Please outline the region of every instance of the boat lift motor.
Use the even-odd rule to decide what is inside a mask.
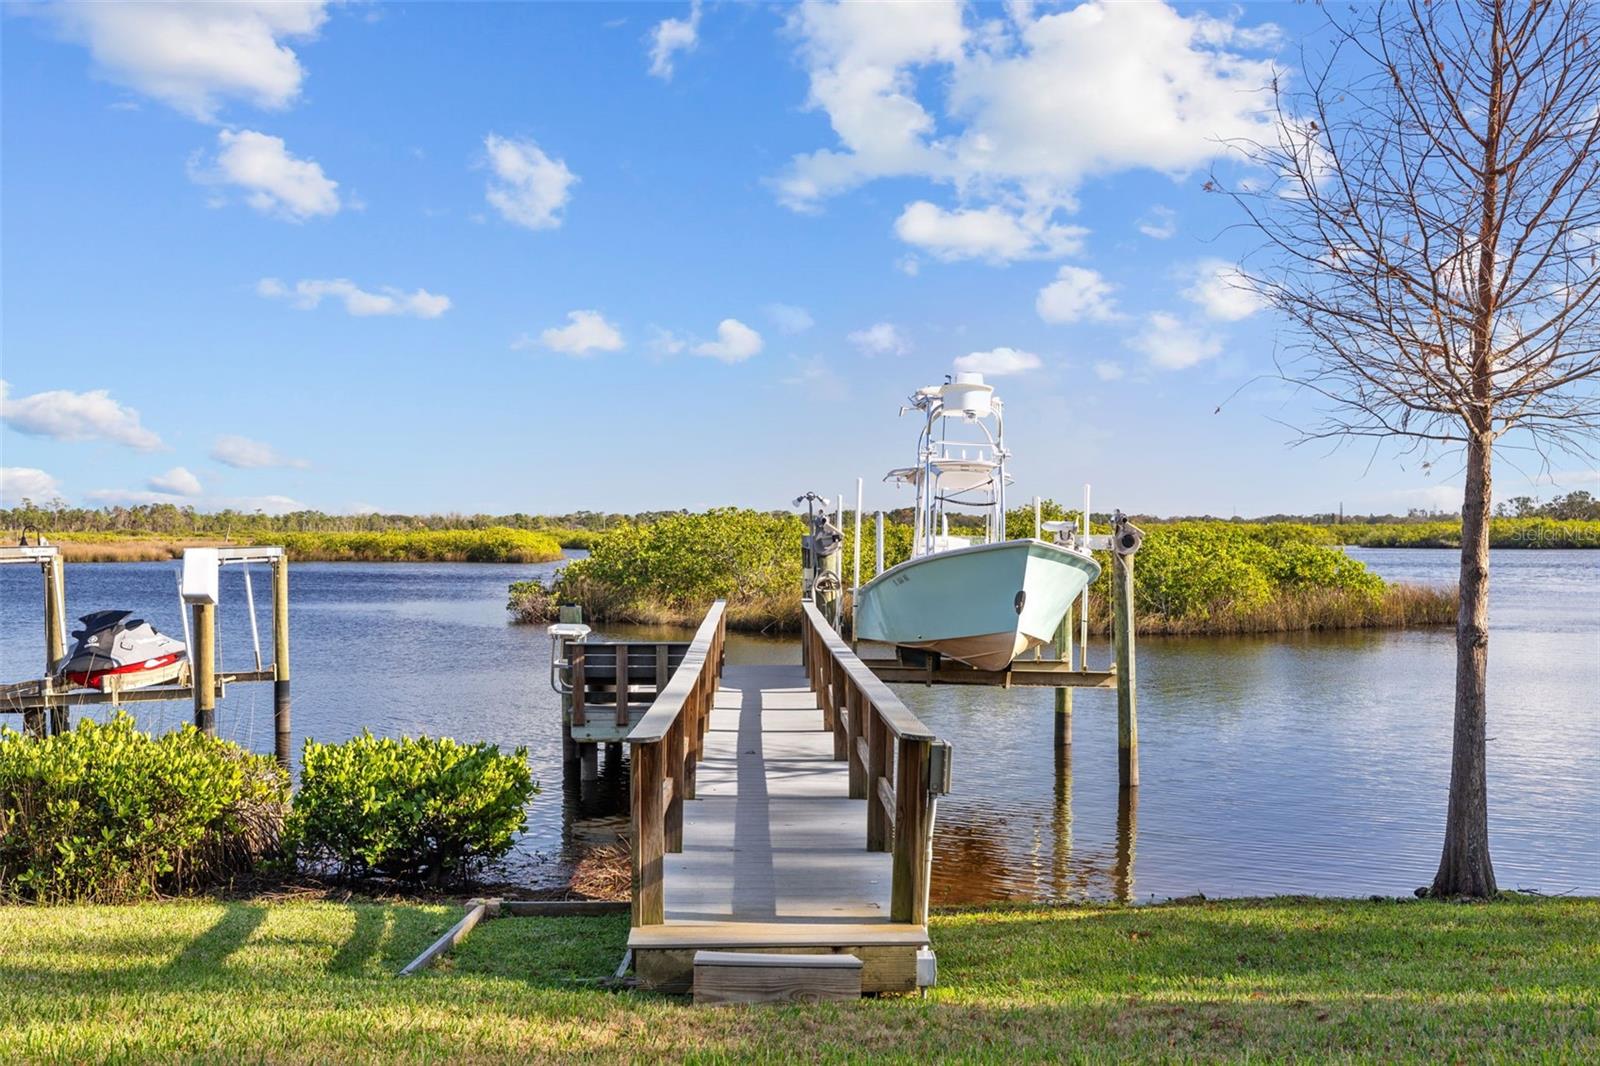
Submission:
[[[810,532],[802,538],[803,598],[814,600],[819,596],[837,596],[842,587],[837,562],[842,553],[844,535],[829,519],[827,513],[827,500],[814,493],[808,493],[795,499],[794,506],[804,502],[808,504],[807,525]],[[823,505],[820,511],[816,508],[819,503]]]
[[[1110,539],[1110,548],[1117,555],[1127,557],[1135,555],[1142,545],[1145,533],[1129,521],[1121,511],[1117,510],[1113,517],[1113,532]]]

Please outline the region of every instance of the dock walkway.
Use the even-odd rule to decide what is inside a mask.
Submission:
[[[948,752],[852,654],[818,615],[807,630],[805,666],[763,664],[722,667],[720,606],[714,608],[678,670],[630,733],[634,884],[633,926],[629,940],[636,974],[647,987],[677,992],[689,988],[696,951],[854,955],[862,961],[862,991],[909,991],[919,986],[919,953],[930,947],[926,924],[927,884],[934,797],[941,789],[930,764],[946,765]]]

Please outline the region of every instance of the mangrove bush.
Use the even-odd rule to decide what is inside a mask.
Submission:
[[[366,732],[345,742],[324,744],[308,739],[304,745],[300,786],[289,822],[288,838],[299,860],[312,869],[330,868],[341,876],[358,877],[377,874],[436,887],[461,881],[485,862],[503,856],[526,823],[526,805],[537,791],[523,747],[506,756],[492,743],[463,744],[448,738],[378,738]]]
[[[87,718],[69,732],[40,739],[0,729],[0,898],[39,901],[116,903],[225,884],[250,872],[258,861],[277,852],[289,795],[288,777],[275,761],[189,727],[157,737],[135,730],[132,718],[120,713],[103,725]]]

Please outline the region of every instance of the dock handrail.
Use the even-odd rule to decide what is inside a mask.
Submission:
[[[661,925],[664,921],[664,853],[682,851],[684,800],[694,798],[696,767],[704,748],[704,737],[723,665],[726,625],[724,600],[712,604],[678,668],[625,740],[630,746],[630,772],[632,847],[632,926]]]
[[[900,702],[897,696],[863,664],[811,601],[802,603],[802,645],[808,678],[822,708],[825,728],[833,731],[835,759],[848,761],[849,796],[867,801],[867,849],[892,852],[891,922],[927,923],[936,796],[949,792],[950,748]]]

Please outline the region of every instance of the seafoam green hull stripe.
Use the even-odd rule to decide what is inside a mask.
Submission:
[[[1099,573],[1101,567],[1093,560],[1039,540],[1018,540],[923,556],[898,565],[862,587],[855,620],[860,639],[905,644],[1017,631],[1036,639],[1049,639],[1074,600]],[[1016,594],[1025,593],[1021,615],[1016,611]]]

